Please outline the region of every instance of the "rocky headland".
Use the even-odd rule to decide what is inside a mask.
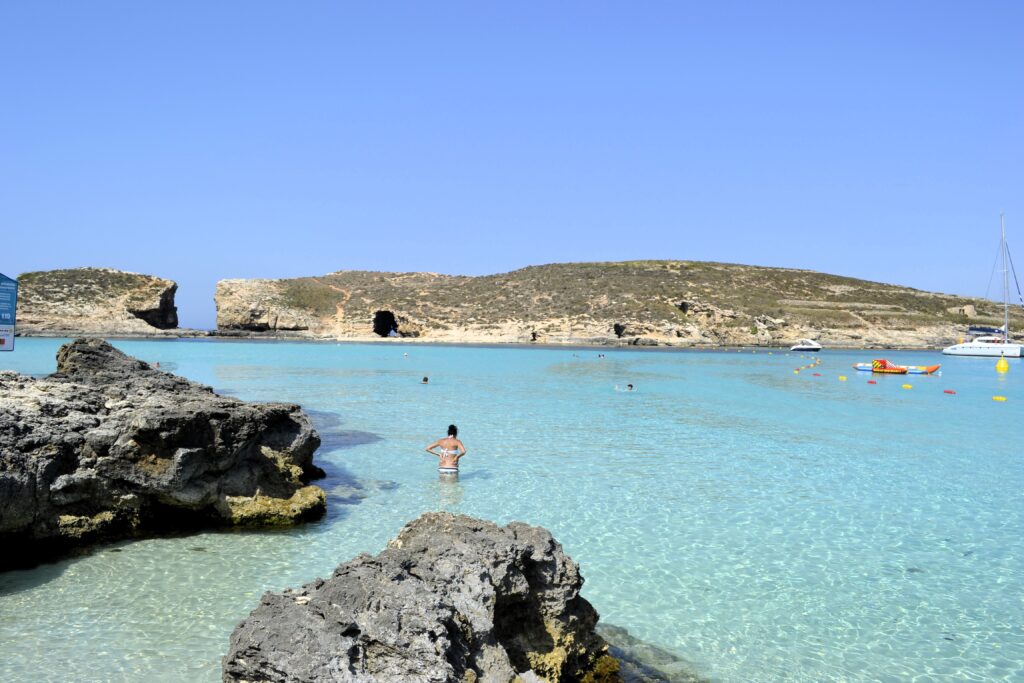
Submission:
[[[386,338],[457,343],[564,343],[655,346],[788,345],[808,336],[828,346],[937,348],[957,340],[968,323],[1000,324],[1002,310],[992,302],[802,270],[687,261],[637,261],[633,262],[556,264],[531,267],[504,274],[474,277],[419,273],[341,271],[318,277],[271,280],[220,280],[216,292],[218,335],[326,339],[379,340]],[[1024,316],[1016,311],[1010,328],[1020,329]]]
[[[56,373],[41,379],[0,371],[0,548],[0,569],[32,563],[91,543],[151,533],[228,525],[259,526],[289,525],[324,514],[325,493],[308,481],[323,474],[312,460],[321,440],[300,407],[292,404],[254,404],[215,394],[212,389],[155,369],[99,340],[80,339],[59,348]]]
[[[499,681],[601,682],[621,680],[619,662],[608,654],[608,644],[594,631],[599,615],[580,594],[583,581],[578,567],[545,529],[515,522],[503,527],[470,517],[428,512],[408,525],[376,556],[362,555],[339,566],[329,578],[316,580],[298,589],[264,594],[258,607],[234,630],[223,664],[223,681],[386,681],[396,683]]]
[[[177,283],[158,277],[103,268],[77,268],[23,273],[18,277],[19,297],[17,315],[17,333],[21,336],[176,336],[195,333],[190,330],[179,330],[175,300]]]

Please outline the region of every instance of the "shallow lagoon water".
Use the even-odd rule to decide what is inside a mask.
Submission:
[[[605,620],[690,661],[697,673],[721,681],[1024,681],[1024,500],[1024,363],[1012,361],[1009,375],[996,375],[993,359],[949,358],[933,353],[823,352],[821,366],[793,374],[810,360],[782,352],[680,352],[615,350],[565,349],[188,341],[116,341],[119,349],[246,400],[296,401],[312,412],[325,437],[318,459],[328,471],[329,514],[323,521],[287,531],[206,533],[105,546],[84,557],[0,575],[0,680],[85,680],[216,681],[231,630],[257,603],[261,593],[311,581],[360,552],[377,553],[404,523],[424,511],[443,509],[505,522],[516,519],[546,526],[583,567],[586,595]],[[458,484],[438,483],[433,459],[421,449],[455,421],[469,450]],[[51,373],[59,340],[18,339],[15,353],[0,354],[0,369]],[[877,386],[849,366],[876,356],[914,364],[943,363],[942,377],[876,377]],[[633,394],[613,390],[629,381],[639,387]]]

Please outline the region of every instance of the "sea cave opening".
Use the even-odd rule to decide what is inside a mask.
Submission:
[[[380,310],[375,312],[373,319],[373,332],[381,337],[398,336],[398,323],[393,312],[386,310]]]

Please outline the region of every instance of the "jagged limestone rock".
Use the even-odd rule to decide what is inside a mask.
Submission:
[[[9,372],[0,373],[0,545],[0,568],[29,563],[38,557],[57,554],[83,544],[163,530],[176,530],[206,525],[283,525],[320,516],[325,508],[324,492],[307,482],[323,473],[313,463],[313,454],[321,441],[300,407],[292,404],[254,404],[215,394],[211,388],[159,371],[100,340],[80,340],[61,346],[56,374],[40,380]]]
[[[491,681],[587,681],[594,683],[620,681],[618,661],[608,655],[606,644],[594,631],[599,615],[579,593],[583,581],[578,568],[546,530],[516,522],[503,527],[474,518],[443,513],[427,513],[405,526],[384,551],[375,556],[363,555],[339,566],[331,576],[282,593],[266,593],[258,606],[234,631],[223,664],[223,681],[385,681],[392,683]]]

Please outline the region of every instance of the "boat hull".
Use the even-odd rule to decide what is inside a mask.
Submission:
[[[980,344],[968,342],[948,347],[943,349],[942,353],[946,355],[963,356],[994,357],[1004,356],[1010,358],[1020,358],[1022,345],[1013,343],[1001,344]]]

